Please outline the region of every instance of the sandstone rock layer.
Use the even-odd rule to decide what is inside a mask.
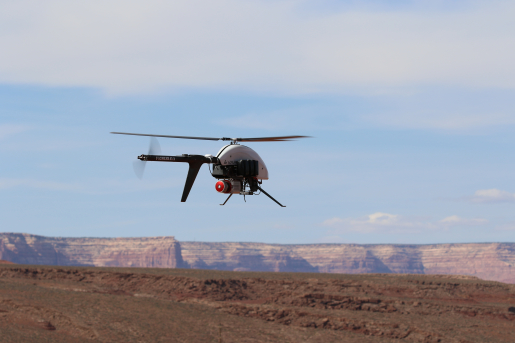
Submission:
[[[184,268],[243,271],[310,272],[358,274],[363,273],[440,274],[468,275],[487,280],[515,283],[515,243],[481,243],[459,244],[408,245],[309,244],[303,245],[289,245],[254,243],[229,243],[179,242],[172,237],[114,238],[55,238],[16,233],[0,233],[0,259],[22,264],[59,265],[68,266],[96,266],[162,268]]]
[[[291,271],[356,274],[361,273],[391,273],[471,275],[487,280],[515,283],[515,243],[481,243],[459,244],[408,245],[309,244],[303,245],[285,245],[254,243],[221,243],[181,242],[181,248],[184,261],[194,268],[229,270],[280,271],[286,272]]]

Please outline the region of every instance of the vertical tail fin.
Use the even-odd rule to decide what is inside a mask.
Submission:
[[[185,184],[181,200],[181,202],[186,202],[186,200],[188,196],[195,181],[197,175],[201,167],[204,162],[202,161],[189,161],[189,168],[188,173]]]

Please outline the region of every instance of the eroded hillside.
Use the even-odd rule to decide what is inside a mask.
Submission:
[[[147,269],[72,267],[49,267],[0,265],[0,328],[3,342],[38,342],[42,341],[65,342],[81,341],[168,342],[452,342],[459,343],[486,342],[512,342],[515,329],[515,286],[468,277],[376,274],[360,275],[232,272],[178,269]]]

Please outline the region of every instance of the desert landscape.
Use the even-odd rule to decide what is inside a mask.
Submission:
[[[515,329],[515,285],[481,280],[471,276],[369,274],[363,275],[307,273],[241,272],[185,269],[141,268],[56,267],[12,264],[0,264],[0,331],[4,342],[233,342],[512,342]]]
[[[48,237],[17,233],[0,233],[0,327],[3,342],[80,342],[87,341],[110,342],[316,342],[513,342],[515,327],[515,243],[412,245],[307,244],[302,246],[256,243],[234,243],[180,242],[173,237],[109,238],[74,238]]]
[[[51,1],[0,1],[0,219],[0,343],[80,342],[277,343],[515,343],[515,66],[515,1],[297,1],[281,0]]]

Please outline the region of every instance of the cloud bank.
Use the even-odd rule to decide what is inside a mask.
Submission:
[[[411,233],[418,233],[427,230],[446,230],[456,226],[477,226],[487,224],[487,220],[479,218],[470,219],[462,218],[456,215],[450,216],[438,221],[433,220],[401,216],[400,215],[377,212],[366,216],[355,218],[342,218],[336,217],[324,221],[322,225],[332,228],[329,233],[333,235],[346,232],[373,233],[386,233],[390,234]]]
[[[97,87],[114,94],[155,91],[160,89],[209,88],[288,93],[347,92],[355,91],[381,92],[386,89],[428,85],[440,85],[515,89],[514,3],[510,1],[481,1],[455,9],[388,8],[367,5],[323,10],[321,2],[223,0],[214,2],[197,0],[179,1],[99,1],[77,2],[51,0],[45,1],[4,2],[0,3],[0,83]]]
[[[510,203],[515,202],[515,193],[511,193],[509,192],[496,189],[487,189],[485,190],[480,190],[476,191],[474,195],[468,198],[469,201],[473,203]]]

